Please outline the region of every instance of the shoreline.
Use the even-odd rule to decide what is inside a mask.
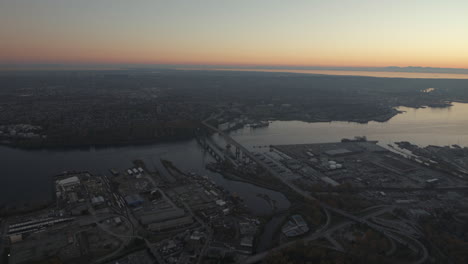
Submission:
[[[28,145],[12,142],[7,143],[3,141],[0,142],[0,146],[15,149],[32,151],[53,150],[60,150],[64,151],[73,150],[86,150],[97,149],[120,148],[131,146],[146,146],[157,145],[159,144],[180,142],[193,140],[197,136],[195,135],[166,139],[142,140],[126,141],[111,143],[103,143],[101,144],[97,143],[90,144],[86,143],[82,144],[62,144],[64,145],[50,144]],[[335,119],[298,119],[293,118],[291,119],[278,117],[274,119],[268,120],[273,122],[278,121],[299,121],[309,123],[332,122],[344,122],[366,124],[370,122],[379,122],[383,123],[386,122],[395,116],[403,112],[395,109],[387,115],[366,119],[349,119],[345,120]],[[242,126],[232,131],[244,128]]]
[[[82,144],[50,145],[45,144],[40,146],[25,146],[21,144],[13,143],[14,142],[8,143],[0,142],[0,148],[1,146],[13,149],[25,150],[32,151],[55,150],[67,151],[72,150],[84,150],[99,149],[118,148],[122,148],[132,146],[147,146],[163,144],[170,144],[176,142],[180,142],[189,141],[195,138],[195,136],[191,136],[189,137],[185,137],[166,139],[145,140],[129,141],[131,142],[126,141],[113,143],[93,144]]]
[[[133,140],[119,141],[112,143],[75,143],[67,144],[41,143],[34,145],[23,144],[16,141],[0,140],[0,146],[16,149],[33,151],[38,150],[61,150],[65,151],[70,150],[80,150],[100,149],[115,148],[133,146],[146,146],[187,141],[197,138],[195,134],[183,136],[144,140]],[[399,107],[404,107],[417,109],[426,108],[442,109],[452,107],[454,103],[460,103],[464,104],[468,102],[463,100],[448,100],[443,103],[437,103],[426,105],[414,104],[416,105],[407,105],[393,106],[390,113],[362,119],[358,118],[346,118],[342,119],[338,118],[297,118],[279,117],[262,119],[272,122],[279,121],[297,121],[309,123],[319,123],[344,122],[362,124],[367,124],[370,122],[376,122],[383,123],[387,122],[394,117],[405,112],[397,109]],[[240,127],[229,131],[230,132],[244,128]]]

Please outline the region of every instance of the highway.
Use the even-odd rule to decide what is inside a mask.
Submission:
[[[404,230],[400,231],[383,227],[367,220],[368,216],[364,217],[359,217],[337,208],[332,207],[327,204],[320,201],[307,192],[301,189],[280,174],[273,170],[261,160],[227,134],[219,129],[207,123],[207,119],[201,123],[206,127],[222,136],[226,141],[228,143],[238,148],[248,157],[272,175],[282,181],[286,185],[302,196],[311,200],[318,201],[319,205],[326,210],[333,212],[355,222],[364,224],[382,233],[388,237],[404,244],[408,244],[399,237],[400,236],[404,237],[413,242],[422,252],[422,256],[412,264],[420,264],[426,261],[429,255],[427,250],[423,244],[416,239],[408,235]],[[247,263],[255,263],[261,260],[271,252],[277,250],[293,245],[293,242],[282,245],[272,250],[264,252],[254,255],[247,259]],[[305,239],[307,241],[313,240],[319,237],[330,234],[338,229],[342,228],[344,226],[339,225],[326,230],[321,229],[319,233],[317,232],[313,234]]]
[[[353,221],[347,221],[334,226],[328,229],[329,224],[328,220],[324,227],[319,229],[315,232],[302,239],[305,242],[313,241],[321,237],[326,237],[332,235],[336,231],[346,227],[353,224]],[[248,264],[252,264],[260,261],[271,253],[294,245],[297,241],[292,241],[287,243],[286,243],[274,248],[264,252],[259,253],[248,258],[246,262]],[[378,215],[380,215],[393,209],[393,208],[389,207],[385,207],[368,215],[363,218],[368,219]],[[327,220],[331,218],[329,217]]]
[[[226,141],[228,143],[236,147],[246,156],[250,159],[257,163],[260,166],[269,171],[271,170],[270,168],[254,155],[246,148],[240,144],[227,134],[221,130],[207,123],[206,119],[205,121],[202,122],[203,125],[214,132],[215,132],[222,136]]]

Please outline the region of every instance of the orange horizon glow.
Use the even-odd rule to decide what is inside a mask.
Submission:
[[[13,63],[17,64],[28,63],[53,63],[76,64],[86,63],[93,64],[137,64],[146,65],[157,64],[180,65],[208,65],[231,66],[263,66],[310,67],[380,67],[395,66],[402,67],[413,66],[443,68],[468,68],[468,55],[462,56],[458,54],[441,58],[435,58],[420,56],[409,57],[393,53],[378,57],[362,55],[347,55],[336,56],[326,54],[321,56],[305,55],[308,53],[302,53],[301,56],[283,56],[264,54],[253,55],[245,54],[228,54],[221,56],[208,52],[200,54],[189,54],[182,56],[170,53],[164,56],[148,56],[151,51],[137,53],[132,50],[113,53],[97,52],[82,50],[71,50],[61,54],[56,52],[56,50],[38,50],[25,53],[24,50],[16,50],[12,49],[4,50],[0,50],[0,63]]]
[[[404,67],[413,66],[443,68],[468,68],[468,52],[464,57],[457,55],[441,59],[437,59],[421,56],[410,57],[392,53],[376,57],[364,54],[360,55],[349,55],[333,56],[333,54],[324,54],[320,56],[306,55],[305,51],[299,56],[275,55],[270,55],[266,53],[261,53],[254,55],[238,53],[240,54],[231,53],[220,56],[217,54],[212,54],[208,51],[202,53],[198,51],[186,54],[182,56],[174,52],[159,56],[153,56],[156,58],[150,58],[151,50],[141,50],[137,53],[132,50],[123,50],[116,52],[106,52],[83,50],[71,50],[58,53],[56,47],[50,47],[50,50],[30,50],[24,53],[24,49],[18,49],[0,50],[0,63],[11,63],[15,64],[32,63],[94,64],[128,64],[151,65],[157,64],[176,65],[197,65],[230,66],[250,66],[254,67],[261,66],[306,67],[384,67],[393,66]],[[279,51],[274,54],[281,53]]]
[[[5,0],[0,5],[0,64],[56,63],[69,64],[140,64],[247,66],[322,67],[360,67],[415,66],[441,68],[468,68],[468,15],[468,1],[449,0],[447,4],[434,0],[394,1],[390,4],[371,0],[331,1],[298,0],[288,4],[281,1],[252,0],[247,4],[240,1],[235,3],[207,0],[200,4],[179,0],[172,2],[143,0],[138,3],[120,0],[90,1],[44,0],[26,3],[13,0]]]
[[[97,58],[92,55],[82,55],[83,59],[64,58],[44,59],[33,56],[22,58],[0,58],[0,63],[20,65],[23,64],[67,64],[74,65],[85,64],[108,65],[140,65],[144,66],[157,65],[166,65],[209,66],[249,67],[332,67],[354,67],[358,68],[387,67],[393,66],[398,67],[418,67],[441,68],[468,69],[467,59],[459,63],[442,62],[438,61],[428,63],[426,59],[419,63],[409,60],[408,62],[394,61],[381,61],[372,64],[365,61],[346,61],[340,60],[338,63],[333,60],[328,60],[321,62],[314,60],[307,62],[301,61],[273,60],[259,60],[255,59],[235,60],[229,60],[221,61],[215,58],[211,60],[204,58],[204,60],[197,60],[197,57],[193,60],[181,59],[153,60],[134,58],[124,59],[120,57],[110,57]]]

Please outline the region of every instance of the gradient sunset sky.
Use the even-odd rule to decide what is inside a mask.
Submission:
[[[414,66],[460,68],[468,68],[468,0],[341,0],[309,0],[299,1],[253,0],[170,0],[164,1],[146,0],[0,0],[0,63],[65,63],[170,64],[248,65],[321,66]]]

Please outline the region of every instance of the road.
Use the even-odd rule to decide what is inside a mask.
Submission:
[[[321,237],[331,236],[336,231],[351,225],[355,222],[351,221],[347,221],[334,226],[330,228],[326,228],[329,226],[328,220],[324,227],[319,229],[315,232],[302,239],[304,242],[308,242],[313,241]],[[246,264],[252,264],[260,261],[268,255],[273,252],[281,250],[294,245],[297,241],[292,241],[281,245],[268,251],[262,252],[252,256],[247,259]],[[391,208],[384,208],[374,212],[364,217],[367,219],[375,216],[380,215],[393,209]]]
[[[213,234],[213,232],[211,228],[205,224],[205,222],[197,216],[196,215],[185,201],[181,201],[187,211],[191,214],[193,218],[195,218],[198,223],[202,226],[204,230],[206,230],[208,234],[205,244],[202,249],[200,253],[200,256],[204,256],[208,247],[210,241],[211,241]],[[202,259],[202,257],[199,257],[197,263],[199,263]]]
[[[311,195],[310,193],[303,190],[291,182],[285,177],[272,169],[260,159],[259,159],[248,150],[228,135],[219,129],[211,125],[206,120],[201,123],[206,127],[222,136],[229,144],[233,145],[241,150],[245,156],[247,156],[256,163],[263,168],[273,176],[282,181],[286,185],[297,193],[310,200],[317,201],[322,208],[356,222],[364,224],[382,233],[388,237],[401,243],[406,244],[399,236],[402,236],[411,241],[422,250],[422,254],[421,258],[412,264],[419,264],[425,262],[428,257],[428,252],[424,245],[416,239],[410,236],[403,231],[392,229],[387,229],[381,226],[371,222],[365,217],[359,217],[337,208],[332,207],[327,204],[320,201]],[[259,261],[269,254],[269,252],[264,252],[250,257],[247,263],[254,263]],[[316,233],[306,239],[308,240],[312,240],[327,234],[331,231],[336,230],[334,226],[333,228],[326,230],[321,233]],[[292,245],[293,244],[286,243],[275,249],[276,250]]]
[[[110,235],[120,240],[120,245],[118,249],[113,251],[113,252],[94,261],[96,263],[101,263],[105,261],[114,257],[118,256],[123,249],[125,249],[134,238],[138,238],[133,234],[133,227],[129,219],[121,215],[115,214],[106,214],[102,216],[97,215],[92,206],[89,206],[89,211],[91,215],[93,221],[101,230]],[[119,217],[124,220],[122,224],[128,224],[129,228],[125,234],[120,234],[116,233],[109,229],[109,227],[101,223],[103,220],[110,219],[114,219],[115,217]]]
[[[0,218],[0,262],[2,261],[3,253],[5,249],[6,239],[7,239],[6,232],[6,222],[5,220]]]
[[[217,133],[223,137],[226,141],[228,143],[240,149],[241,152],[250,159],[252,160],[260,166],[262,166],[264,169],[271,170],[269,167],[254,155],[247,149],[236,141],[231,137],[223,131],[207,123],[206,119],[205,121],[202,122],[203,125],[209,129]]]

